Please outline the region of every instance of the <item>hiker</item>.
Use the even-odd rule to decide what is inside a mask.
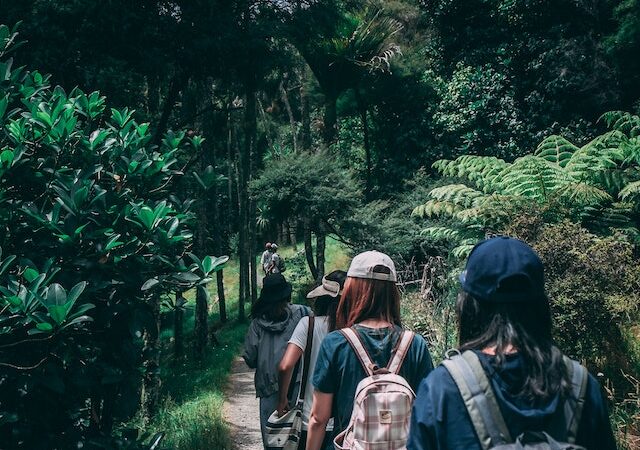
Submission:
[[[312,300],[315,317],[308,317],[302,318],[293,333],[284,356],[279,366],[279,378],[280,386],[277,410],[278,416],[282,416],[290,407],[287,395],[295,366],[304,354],[306,362],[308,357],[307,379],[303,383],[305,387],[302,412],[302,430],[298,450],[305,450],[306,439],[309,417],[311,410],[314,389],[311,380],[322,341],[328,333],[335,329],[337,308],[347,275],[346,271],[336,270],[322,278],[322,284],[308,293],[307,298]],[[324,446],[332,445],[332,423],[328,423]],[[308,333],[312,322],[311,348],[307,348]]]
[[[268,242],[265,245],[265,251],[262,253],[260,261],[261,267],[262,265],[263,272],[266,276],[268,274],[268,270],[270,266],[271,262],[271,254],[272,256],[271,248],[272,244]]]
[[[533,250],[520,240],[504,237],[496,237],[477,244],[472,251],[460,279],[462,288],[457,301],[457,312],[459,331],[459,349],[421,383],[413,409],[408,450],[486,450],[501,445],[500,449],[535,448],[614,450],[616,446],[599,384],[583,367],[565,357],[553,344],[550,305],[544,290],[543,264]],[[514,444],[517,437],[523,447]],[[477,394],[469,399],[470,392]]]
[[[279,273],[284,272],[284,262],[280,255],[277,253],[278,245],[272,242],[270,250],[271,254],[270,265],[269,263],[268,273]]]
[[[397,277],[393,261],[385,254],[374,251],[358,254],[352,261],[337,312],[336,325],[340,330],[329,333],[321,345],[313,377],[314,392],[312,409],[308,427],[307,450],[320,450],[328,421],[333,415],[335,433],[341,432],[336,438],[338,445],[350,444],[354,438],[354,432],[345,433],[354,409],[354,397],[359,383],[380,368],[388,367],[390,372],[398,372],[405,386],[402,391],[409,395],[404,397],[403,404],[404,411],[380,411],[384,430],[378,434],[379,428],[374,423],[364,424],[366,434],[375,434],[379,448],[392,449],[404,447],[413,392],[422,380],[433,368],[431,357],[424,339],[401,328],[400,315],[400,295],[396,285]],[[365,366],[360,358],[370,358],[377,367]],[[388,437],[381,436],[386,432],[397,442],[383,446]],[[356,354],[355,349],[359,346],[366,351],[366,355]],[[392,422],[402,417],[400,425]],[[407,350],[395,352],[397,346]],[[360,410],[361,416],[370,416]],[[398,382],[400,377],[392,375]],[[401,352],[406,355],[402,361]],[[362,426],[357,431],[362,432]]]
[[[278,401],[278,365],[281,360],[293,331],[302,317],[308,316],[311,312],[307,306],[290,304],[292,287],[281,274],[270,274],[263,279],[263,286],[259,297],[252,307],[252,320],[245,340],[243,357],[248,367],[256,369],[255,382],[256,396],[260,398],[260,420],[263,442],[266,448],[265,425],[269,416],[276,408]]]

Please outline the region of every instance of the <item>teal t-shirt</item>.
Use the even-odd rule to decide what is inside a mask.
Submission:
[[[320,392],[334,394],[333,403],[334,429],[336,434],[344,430],[348,425],[352,413],[354,397],[358,383],[367,376],[358,358],[343,334],[337,330],[328,334],[323,341],[321,346],[313,376],[313,385]],[[355,328],[374,363],[381,367],[386,367],[390,359],[391,352],[395,345],[402,329],[398,326],[376,329],[355,324]],[[400,370],[400,375],[405,378],[415,392],[420,383],[433,369],[433,364],[425,339],[416,334]]]

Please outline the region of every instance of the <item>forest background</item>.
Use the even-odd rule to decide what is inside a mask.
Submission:
[[[437,360],[455,341],[453,308],[457,273],[473,242],[503,232],[527,240],[544,259],[559,345],[599,375],[608,395],[620,446],[638,446],[640,353],[638,317],[640,218],[640,4],[639,0],[343,0],[192,0],[186,1],[0,0],[0,135],[0,389],[0,441],[8,448],[223,448],[226,437],[219,410],[221,387],[259,289],[256,255],[268,239],[287,245],[288,276],[302,293],[355,251],[372,247],[391,254],[404,276],[405,321],[428,337]]]

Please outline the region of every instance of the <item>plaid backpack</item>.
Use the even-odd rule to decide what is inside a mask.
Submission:
[[[455,382],[464,402],[475,431],[483,450],[584,450],[584,448],[575,444],[585,398],[588,376],[587,370],[577,362],[565,357],[563,358],[571,380],[571,395],[564,400],[564,405],[552,418],[546,431],[526,431],[513,440],[504,419],[489,380],[477,355],[472,351],[457,352],[454,356],[447,356],[443,363]],[[560,437],[567,442],[558,442],[548,432]]]
[[[398,374],[407,353],[414,338],[414,332],[404,330],[400,336],[386,368],[379,368],[373,363],[356,331],[351,328],[340,330],[355,352],[368,376],[359,383],[356,389],[352,414],[348,427],[334,439],[335,449],[342,450],[367,450],[371,449],[382,450],[398,450],[406,448],[411,414],[415,394],[406,380]]]

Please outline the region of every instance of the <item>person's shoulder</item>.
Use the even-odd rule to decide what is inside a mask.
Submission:
[[[323,340],[323,345],[332,346],[336,346],[340,344],[347,343],[346,338],[340,330],[334,330],[336,331],[329,332]]]
[[[303,317],[309,316],[311,314],[311,310],[308,306],[297,304],[293,304],[293,303],[289,305],[289,306],[294,313],[299,315]]]

